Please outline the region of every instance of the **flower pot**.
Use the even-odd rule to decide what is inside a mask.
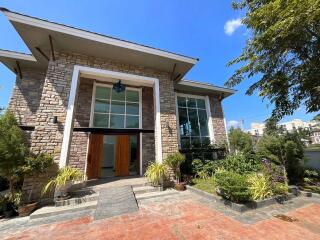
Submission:
[[[36,202],[32,203],[31,203],[23,205],[18,207],[18,210],[19,216],[23,217],[25,216],[29,216],[36,208],[38,203]]]
[[[175,189],[179,191],[184,191],[186,189],[184,183],[175,183]]]

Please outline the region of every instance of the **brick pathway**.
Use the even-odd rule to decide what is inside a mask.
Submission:
[[[92,216],[88,216],[66,221],[36,226],[32,226],[14,233],[12,232],[2,236],[3,239],[66,239],[70,240],[75,239],[182,239],[249,239],[255,240],[260,239],[270,239],[274,240],[279,239],[296,239],[313,240],[320,239],[320,203],[316,200],[305,198],[299,198],[286,205],[262,209],[258,212],[254,211],[246,214],[241,214],[231,213],[221,207],[214,207],[214,203],[206,203],[200,198],[191,194],[186,191],[178,197],[170,197],[139,202],[140,211],[133,213],[96,221],[94,221]],[[292,222],[288,222],[272,217],[272,214],[282,213],[295,218],[299,221]],[[253,217],[254,221],[247,221]]]

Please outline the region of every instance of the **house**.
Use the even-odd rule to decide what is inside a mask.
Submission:
[[[16,74],[16,82],[8,108],[15,114],[22,129],[28,132],[30,147],[33,152],[46,152],[52,154],[60,167],[70,165],[84,171],[88,179],[94,179],[115,176],[142,175],[150,161],[162,162],[167,155],[195,144],[214,143],[219,144],[227,141],[226,129],[221,100],[235,93],[234,90],[194,81],[182,79],[199,60],[198,59],[75,28],[3,9],[1,10],[12,24],[32,54],[21,53],[4,50],[0,50],[0,61]],[[24,190],[28,189],[28,184],[39,182],[39,179],[25,179]]]

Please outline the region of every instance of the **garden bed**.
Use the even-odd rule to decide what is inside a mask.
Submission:
[[[251,201],[246,203],[240,204],[242,203],[235,203],[213,193],[210,193],[200,189],[193,186],[187,185],[187,189],[192,192],[197,194],[208,199],[217,201],[218,202],[223,203],[224,205],[229,207],[234,210],[240,212],[244,212],[250,210],[259,208],[269,206],[276,203],[282,203],[285,201],[289,200],[298,195],[299,191],[297,188],[290,188],[291,192],[287,195],[282,195],[276,196],[262,200],[256,201]]]

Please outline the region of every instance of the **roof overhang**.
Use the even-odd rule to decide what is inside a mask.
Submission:
[[[39,64],[35,58],[32,55],[28,54],[10,51],[6,50],[1,50],[0,48],[0,62],[1,62],[6,66],[13,72],[17,74],[19,70],[19,68],[22,69],[36,69],[41,70],[45,69],[46,66],[42,65],[44,64]]]
[[[91,32],[64,25],[37,18],[32,17],[13,12],[2,8],[2,10],[33,54],[40,64],[47,62],[47,59],[35,48],[40,48],[45,55],[51,57],[51,48],[49,36],[52,37],[54,50],[58,52],[73,53],[77,53],[98,58],[102,58],[111,59],[134,65],[148,67],[163,71],[170,72],[175,68],[175,76],[180,75],[179,80],[189,71],[198,60],[194,58],[189,57],[158,49],[130,42]],[[175,63],[176,67],[174,68]]]
[[[180,80],[175,86],[175,90],[179,91],[180,92],[185,92],[194,94],[205,95],[217,95],[222,97],[223,99],[232,95],[237,91],[232,89],[220,87],[215,86],[211,84],[187,80]]]

